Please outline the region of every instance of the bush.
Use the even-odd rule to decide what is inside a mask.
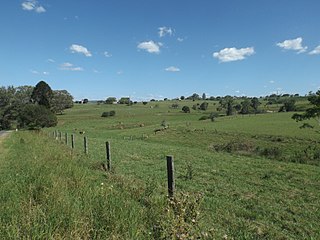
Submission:
[[[183,112],[186,113],[190,113],[190,108],[187,106],[183,106],[182,109]]]
[[[116,112],[113,110],[109,112],[103,112],[101,116],[102,117],[108,117],[115,116]]]
[[[218,113],[213,112],[209,114],[211,115],[209,117],[213,123],[218,116],[219,116]]]
[[[200,121],[209,119],[209,116],[203,116],[199,118]]]
[[[199,109],[204,111],[207,110],[208,106],[208,103],[207,102],[203,102],[203,104],[202,102],[199,108]]]
[[[55,114],[54,114],[48,109],[45,106],[36,104],[29,104],[25,106],[24,106],[19,115],[18,118],[19,127],[22,128],[26,128],[31,130],[38,129],[46,127],[52,127],[57,125],[57,118]]]
[[[268,147],[270,148],[265,148],[259,151],[260,155],[264,156],[268,158],[277,159],[275,158],[280,158],[281,154],[282,154],[281,150],[277,147]]]

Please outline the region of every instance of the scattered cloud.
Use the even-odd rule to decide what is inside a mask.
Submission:
[[[316,55],[320,54],[320,45],[318,46],[313,50],[308,53],[311,55]]]
[[[302,53],[306,51],[308,47],[306,46],[302,46],[302,41],[304,40],[300,37],[297,37],[299,38],[288,40],[286,40],[282,42],[277,43],[277,46],[282,48],[286,50],[293,50],[299,52],[297,53]]]
[[[143,50],[144,50],[150,53],[160,53],[160,48],[162,45],[162,43],[157,43],[153,41],[144,41],[146,42],[142,42],[138,44],[137,48]]]
[[[33,74],[39,74],[39,72],[35,70],[31,70],[29,71]]]
[[[70,47],[71,52],[74,53],[78,53],[83,54],[87,57],[91,57],[92,55],[90,51],[87,51],[89,50],[85,47],[80,45],[74,44],[73,43]]]
[[[46,12],[46,9],[37,2],[39,1],[33,0],[26,0],[28,1],[24,1],[21,5],[23,10],[30,11],[34,11],[38,13],[42,13]]]
[[[165,70],[165,71],[172,72],[180,72],[180,69],[174,66],[169,66],[171,67],[167,67]]]
[[[105,57],[110,58],[108,57],[112,57],[112,53],[111,55],[110,53],[106,51],[103,53]]]
[[[85,70],[81,67],[77,67],[72,64],[73,63],[66,62],[64,64],[63,62],[60,66],[60,70],[73,71],[82,71]]]
[[[118,72],[117,70],[117,75],[122,75],[123,73],[122,69],[121,71],[120,69]]]
[[[178,37],[177,40],[179,42],[183,42],[184,40],[184,38]]]
[[[93,72],[96,73],[100,73],[98,70],[94,69],[93,68]]]
[[[213,55],[214,58],[218,58],[220,62],[229,62],[234,61],[243,60],[248,56],[250,56],[254,54],[255,52],[253,47],[243,48],[239,49],[232,47],[234,48],[225,48],[221,50],[218,52],[214,52]]]
[[[55,63],[55,60],[51,59],[47,59],[47,62],[54,63]]]
[[[30,70],[30,71],[32,74],[41,75],[39,74],[48,75],[51,73],[45,71],[41,72],[35,70]]]
[[[270,84],[274,84],[275,82],[276,81],[273,80],[269,81]]]
[[[163,37],[167,35],[172,36],[174,31],[171,27],[167,27],[163,26],[165,27],[160,27],[158,28],[159,32],[158,31],[159,37]]]

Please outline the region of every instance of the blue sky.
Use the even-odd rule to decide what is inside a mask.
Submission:
[[[260,96],[275,93],[294,93],[305,94],[319,89],[320,85],[320,1],[316,0],[187,0],[166,0],[160,1],[146,0],[2,0],[0,12],[0,66],[0,86],[34,85],[41,80],[45,81],[54,89],[66,89],[76,98],[103,99],[109,96],[128,96],[136,100],[171,98],[191,95],[195,92],[200,94],[205,93],[209,96],[236,95]]]

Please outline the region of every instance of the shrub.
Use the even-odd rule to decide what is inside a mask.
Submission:
[[[54,114],[48,109],[45,106],[36,104],[27,104],[22,110],[19,114],[18,119],[19,127],[33,130],[34,129],[38,129],[46,127],[52,127],[57,125],[57,118],[55,114]]]
[[[116,112],[113,110],[108,112],[103,112],[101,116],[102,117],[108,117],[115,116]]]
[[[182,109],[183,112],[186,113],[190,113],[190,108],[187,106],[183,106]]]
[[[209,119],[209,116],[203,116],[199,118],[200,121]]]
[[[207,102],[203,102],[203,104],[202,102],[199,108],[199,109],[204,111],[207,110],[208,106],[208,103]]]
[[[110,112],[103,112],[101,116],[102,117],[109,117],[110,116]]]
[[[210,112],[209,118],[210,118],[213,123],[218,116],[219,116],[218,113],[212,112],[211,114]]]
[[[270,147],[268,148],[264,148],[259,152],[260,154],[261,155],[266,157],[275,159],[276,158],[280,158],[280,157],[282,154],[281,150],[277,147]]]
[[[143,102],[142,101],[143,105],[147,105],[148,102],[144,101]]]

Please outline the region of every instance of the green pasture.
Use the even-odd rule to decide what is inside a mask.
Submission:
[[[202,194],[202,199],[195,229],[190,228],[189,232],[208,233],[210,239],[320,239],[320,172],[318,159],[311,157],[310,145],[316,153],[319,142],[319,126],[312,129],[299,129],[300,124],[291,119],[292,113],[272,113],[229,117],[221,116],[213,122],[209,120],[199,121],[200,117],[216,110],[218,104],[210,101],[208,111],[191,110],[191,113],[182,113],[181,109],[185,104],[191,107],[198,102],[186,101],[177,101],[179,109],[171,109],[172,101],[167,102],[151,102],[146,105],[139,103],[131,106],[95,104],[77,105],[60,116],[58,126],[47,130],[39,135],[22,132],[14,133],[5,143],[6,157],[0,155],[1,165],[1,177],[9,183],[1,186],[2,200],[1,216],[2,223],[9,222],[2,229],[1,236],[24,236],[24,231],[34,231],[45,238],[118,239],[170,239],[164,233],[174,225],[176,230],[184,228],[162,212],[166,204],[166,155],[174,155],[176,187],[177,194],[184,193],[192,199],[193,195]],[[105,141],[111,142],[112,174],[105,174],[101,166],[105,161]],[[26,201],[37,187],[44,188],[42,198],[33,209]],[[75,134],[75,151],[64,145],[64,133]],[[242,147],[233,151],[217,150],[219,146],[240,145]],[[83,137],[88,137],[89,155],[83,154]],[[275,148],[282,154],[276,157],[271,154],[258,154],[266,149],[272,152]],[[113,110],[117,112],[114,117],[102,118],[101,113]],[[55,140],[52,135],[54,130],[62,131],[62,141]],[[160,129],[164,120],[169,127],[165,130],[154,133],[154,129]],[[106,190],[108,195],[101,195],[101,182]],[[18,218],[25,215],[29,217],[28,211],[32,211],[31,219]],[[35,226],[29,223],[34,218],[38,219]],[[28,159],[20,164],[17,160]],[[14,178],[17,171],[19,177]],[[46,228],[41,228],[45,222]],[[4,235],[9,230],[10,235]]]

